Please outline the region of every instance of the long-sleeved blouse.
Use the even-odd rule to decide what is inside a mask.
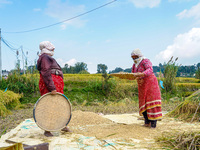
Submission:
[[[41,54],[37,62],[37,68],[39,71],[41,75],[48,90],[51,91],[56,90],[56,88],[53,81],[51,74],[53,74],[58,73],[55,75],[60,75],[63,79],[63,74],[61,68],[54,58],[53,58],[50,56],[46,54]]]
[[[148,76],[152,75],[153,74],[153,70],[151,61],[150,60],[145,58],[145,59],[142,60],[138,66],[139,67],[135,67],[135,64],[133,64],[132,71],[132,73],[140,72],[144,73],[145,77]]]

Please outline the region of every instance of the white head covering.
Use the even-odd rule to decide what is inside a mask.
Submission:
[[[139,57],[143,57],[143,55],[140,50],[141,49],[137,48],[133,50],[131,54],[131,56],[134,56],[135,55]]]
[[[138,66],[140,63],[145,57],[143,57],[143,55],[140,50],[141,49],[137,48],[133,50],[131,54],[131,56],[134,56],[135,55],[139,57],[136,59],[134,59],[135,67],[139,67]]]
[[[45,53],[50,55],[51,56],[55,55],[54,54],[54,51],[55,47],[54,46],[51,42],[47,41],[44,41],[40,43],[39,47],[41,51],[41,54],[40,52],[39,56]]]

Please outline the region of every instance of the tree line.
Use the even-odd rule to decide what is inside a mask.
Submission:
[[[198,71],[200,72],[200,63],[196,64],[198,65],[189,65],[187,66],[179,65],[177,73],[177,77],[184,76],[188,77],[192,77],[196,74],[199,74]],[[89,74],[87,66],[87,64],[83,62],[78,62],[73,66],[69,66],[67,63],[62,69],[63,73],[82,74]],[[108,69],[107,65],[103,64],[98,64],[97,67],[97,73],[101,73],[103,74],[108,72],[109,74],[114,73],[124,72],[131,73],[132,69],[133,68],[129,68],[123,69],[121,67],[117,67],[113,70],[109,71],[109,72],[107,71]],[[160,62],[159,66],[153,66],[153,70],[155,74],[161,73],[163,74],[167,64],[161,64]]]
[[[83,62],[77,62],[74,66],[70,66],[67,64],[66,63],[62,69],[63,73],[66,74],[64,73],[79,74],[89,74],[87,66],[87,64]],[[97,73],[107,73],[107,71],[108,67],[104,64],[98,64],[97,67]]]
[[[185,66],[181,65],[179,65],[177,73],[177,77],[185,76],[186,77],[192,77],[197,76],[195,77],[200,78],[200,61],[199,63],[192,65]],[[70,64],[65,64],[63,68],[61,68],[64,74],[68,73],[69,74],[89,74],[87,66],[87,64],[83,62],[78,62],[73,66],[68,65]],[[97,72],[95,73],[103,73],[101,74],[109,73],[107,74],[123,72],[131,73],[132,69],[133,68],[128,68],[124,69],[120,67],[116,67],[115,69],[108,72],[108,68],[107,65],[103,64],[97,64]],[[166,63],[162,64],[160,62],[159,66],[153,66],[153,70],[155,75],[161,73],[163,74],[167,64]],[[28,67],[26,67],[26,73],[33,73],[37,72],[36,64]],[[12,72],[16,71],[21,73],[22,75],[23,73],[23,72],[20,68],[20,67],[16,65],[16,68],[13,70],[10,71]]]
[[[194,77],[195,75],[198,76],[200,75],[200,63],[196,64],[198,65],[191,65],[185,66],[181,65],[178,67],[177,76],[178,77],[184,76],[187,77]],[[153,66],[153,68],[154,74],[161,73],[163,74],[167,64],[163,64],[163,66],[160,62],[159,66]],[[117,67],[113,70],[108,72],[110,73],[108,74],[113,73],[126,72],[131,73],[132,69],[133,68],[122,69],[121,67]]]

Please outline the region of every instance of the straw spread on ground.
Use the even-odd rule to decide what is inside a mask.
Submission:
[[[139,117],[138,113],[131,114],[127,117],[124,117],[128,114],[118,114],[119,119],[124,119],[125,123],[120,123],[120,122],[115,120],[106,118],[107,115],[99,114],[92,112],[78,110],[72,112],[72,118],[69,124],[68,123],[69,128],[74,132],[69,134],[62,131],[59,137],[65,138],[63,137],[72,138],[76,135],[82,135],[88,137],[94,137],[101,140],[110,139],[120,139],[120,140],[135,144],[138,147],[160,147],[155,142],[154,138],[161,136],[162,133],[179,131],[195,131],[199,130],[200,126],[199,124],[194,124],[186,123],[178,121],[173,118],[163,117],[162,121],[159,121],[156,129],[150,129],[142,126],[143,124],[143,120],[137,120]],[[52,138],[45,137],[42,133],[42,131],[34,134],[34,136],[30,134],[27,135],[29,139],[35,140],[36,139],[41,139],[44,141],[51,141]],[[132,123],[126,123],[131,121],[132,119]],[[24,140],[21,137],[20,140]]]

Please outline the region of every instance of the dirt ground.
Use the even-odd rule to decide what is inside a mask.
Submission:
[[[137,146],[141,148],[153,149],[157,149],[161,148],[162,149],[159,144],[155,142],[155,139],[162,136],[162,134],[170,133],[174,132],[175,133],[198,131],[200,130],[200,125],[198,122],[194,123],[190,123],[179,121],[173,118],[165,117],[165,114],[161,121],[160,119],[157,123],[157,128],[155,129],[143,126],[144,122],[138,114],[139,113],[126,114],[100,115],[90,112],[74,111],[76,112],[73,112],[74,119],[72,119],[70,124],[69,125],[70,128],[76,133],[86,136],[95,137],[99,139],[115,139],[119,138],[124,140],[127,142],[134,142],[138,143]],[[134,138],[137,141],[133,141]],[[93,118],[92,122],[91,118]],[[166,113],[165,111],[164,114]],[[88,117],[83,117],[86,116]]]
[[[94,137],[100,141],[111,140],[115,139],[121,142],[134,143],[133,149],[162,149],[158,142],[157,144],[155,141],[156,138],[162,136],[163,133],[169,133],[174,132],[178,133],[181,132],[185,132],[198,131],[200,128],[200,123],[192,123],[182,122],[177,120],[173,118],[169,118],[164,116],[162,120],[157,122],[157,128],[153,129],[146,127],[142,126],[145,122],[139,118],[138,113],[126,114],[119,114],[105,115],[100,113],[96,113],[87,111],[76,110],[72,112],[72,118],[68,126],[73,132],[69,133],[61,132],[59,137],[64,138],[72,139],[77,135],[82,135],[86,137]],[[23,120],[23,121],[28,118],[32,118],[32,109],[29,108],[19,111],[14,114],[15,118],[12,116],[0,120],[1,129],[3,126],[8,128],[7,133],[12,128],[13,128]],[[36,135],[28,138],[40,138],[44,141],[49,141],[49,138],[45,137],[42,130]],[[114,146],[110,148],[116,149]],[[8,127],[5,123],[9,124]]]
[[[0,116],[0,136],[8,132],[12,129],[16,127],[19,124],[26,119],[34,117],[33,116],[33,110],[34,104],[30,103],[31,104],[26,104],[23,109],[15,110],[12,111],[11,114],[5,117],[4,118]],[[95,108],[96,106],[87,107],[79,106],[72,107],[73,109],[73,111],[80,110],[94,112],[96,112],[93,110],[97,109],[99,113],[100,112],[101,112],[105,114],[111,114],[115,113],[119,114],[126,113],[131,113],[138,112],[138,106],[136,105],[132,105],[134,106],[129,106],[126,108],[127,107],[117,108],[112,108],[111,107],[112,111],[110,113],[109,108],[105,111],[106,110],[101,110],[104,108],[98,108],[100,109]],[[162,110],[165,111],[170,111],[174,109],[180,103],[163,103],[162,106]],[[73,117],[74,119],[74,116]]]

